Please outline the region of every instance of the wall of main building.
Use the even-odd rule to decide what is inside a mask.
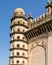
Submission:
[[[48,55],[48,59],[47,62],[48,60],[48,65],[52,65],[52,31],[50,34],[49,32],[48,39],[48,54],[47,57]]]
[[[30,64],[28,65],[52,65],[52,33],[47,33],[49,34],[44,34],[30,40],[29,43],[29,62]]]

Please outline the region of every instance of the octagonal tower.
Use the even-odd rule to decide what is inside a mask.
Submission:
[[[10,35],[11,39],[10,44],[11,44],[10,53],[10,60],[9,65],[27,65],[28,55],[28,47],[27,43],[28,43],[24,35],[24,32],[28,30],[27,23],[27,19],[26,19],[24,10],[21,8],[17,8],[16,10],[15,8],[14,14],[11,20],[12,25],[11,25],[10,29],[11,27],[11,34]]]

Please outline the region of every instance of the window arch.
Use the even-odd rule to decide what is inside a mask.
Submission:
[[[20,32],[20,29],[18,27],[17,31]]]
[[[19,64],[19,60],[17,60],[17,64]]]
[[[22,23],[25,24],[25,22]]]
[[[14,48],[14,45],[12,45],[12,48]]]
[[[14,41],[14,37],[13,35],[13,39]]]
[[[20,36],[17,36],[17,39],[20,39]]]
[[[25,46],[26,45],[23,45],[23,49]]]
[[[25,31],[23,28],[23,33]]]
[[[12,64],[14,64],[14,61],[12,59]]]
[[[25,39],[25,37],[22,38]]]
[[[19,46],[21,45],[17,44],[17,48],[21,47]]]
[[[14,56],[14,52],[12,52],[12,56]]]
[[[20,21],[18,21],[18,24],[20,24]]]
[[[22,61],[22,64],[26,63],[24,62],[26,61]]]
[[[23,56],[25,56],[25,53],[22,53]]]
[[[21,53],[17,52],[17,56],[21,55],[19,54]]]

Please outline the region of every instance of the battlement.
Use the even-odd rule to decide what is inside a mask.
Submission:
[[[36,27],[36,26],[49,20],[52,19],[52,13],[48,14],[49,13],[44,13],[44,14],[34,19],[33,20],[32,27]]]

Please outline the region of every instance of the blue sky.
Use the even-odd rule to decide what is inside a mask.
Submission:
[[[34,19],[35,18],[39,16],[45,12],[46,12],[46,10],[45,5],[46,7],[47,0],[0,0],[0,65],[8,65],[9,58],[9,54],[10,42],[10,38],[9,33],[10,35],[10,29],[11,21],[10,20],[12,16],[15,9],[19,7],[23,8],[25,11],[28,18],[29,13],[32,13]]]

